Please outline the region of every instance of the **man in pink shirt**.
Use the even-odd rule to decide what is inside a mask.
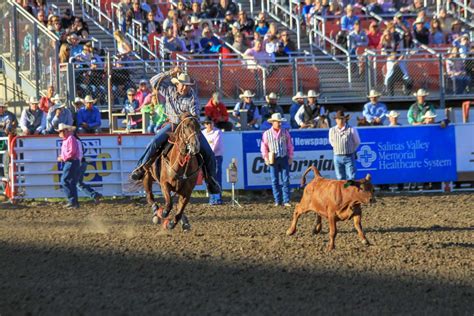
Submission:
[[[214,124],[211,118],[207,117],[204,122],[205,129],[202,131],[204,136],[208,142],[215,156],[216,164],[216,180],[222,188],[222,167],[224,148],[223,144],[222,131],[214,126]],[[222,205],[222,200],[221,193],[216,194],[209,194],[209,205]]]
[[[270,171],[272,186],[272,190],[275,202],[275,206],[283,205],[286,207],[291,207],[290,200],[289,168],[293,161],[294,149],[291,137],[288,130],[282,127],[282,122],[286,121],[286,119],[281,117],[281,113],[274,113],[268,121],[273,126],[263,133],[261,144],[261,152],[266,165],[270,166]],[[280,183],[280,173],[282,180],[282,186]]]
[[[78,141],[74,135],[75,127],[61,123],[60,123],[58,128],[59,136],[63,139],[60,156],[56,159],[63,164],[63,172],[61,178],[61,185],[66,195],[68,202],[65,208],[74,209],[79,208],[77,186],[80,168],[80,161],[82,157],[82,150]]]

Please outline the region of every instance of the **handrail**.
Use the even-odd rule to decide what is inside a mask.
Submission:
[[[262,0],[262,11],[266,12],[274,19],[285,26],[291,31],[296,33],[297,36],[297,49],[300,50],[301,48],[301,19],[300,15],[294,14],[291,7],[295,3],[298,7],[298,12],[302,11],[301,10],[301,5],[299,1],[293,0],[289,1],[288,8],[287,8],[279,3],[278,4],[278,0],[266,0],[266,10],[265,7],[265,0]],[[274,11],[282,10],[289,18],[289,25],[286,21],[282,21],[278,15],[273,12],[275,7],[277,9]],[[294,30],[295,26],[293,20],[297,21],[296,22],[296,32]]]
[[[97,27],[98,27],[103,31],[108,34],[112,36],[112,34],[109,29],[108,29],[104,27],[100,24],[103,18],[111,24],[113,24],[112,20],[109,16],[102,12],[102,11],[99,6],[98,8],[91,0],[81,0],[81,5],[83,13],[83,15],[89,19],[94,21]],[[91,10],[96,12],[98,14],[99,20],[99,24],[93,17],[89,15],[85,9],[85,5],[87,5]]]

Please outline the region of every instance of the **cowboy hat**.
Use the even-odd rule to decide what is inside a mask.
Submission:
[[[55,109],[65,108],[66,106],[66,104],[62,103],[59,101],[55,103],[54,108]]]
[[[244,93],[239,95],[239,97],[240,99],[248,97],[248,98],[252,98],[256,95],[254,94],[249,90],[245,90]]]
[[[192,16],[190,20],[190,23],[193,24],[198,24],[202,22],[203,21],[195,16]]]
[[[74,100],[74,103],[84,103],[84,100],[82,98],[78,97],[77,96]]]
[[[58,127],[58,130],[56,131],[60,132],[64,130],[73,131],[77,128],[74,126],[69,125],[62,123],[60,123]]]
[[[422,119],[429,118],[435,118],[438,116],[435,113],[430,110],[426,112],[422,117]]]
[[[232,28],[240,29],[240,27],[241,27],[239,22],[235,21],[237,22],[235,22],[229,26]]]
[[[297,99],[304,99],[308,97],[301,92],[297,92],[297,93],[294,97],[293,95],[292,99],[295,103]]]
[[[423,96],[427,96],[430,94],[427,91],[421,88],[415,93],[414,92],[414,96],[417,97]]]
[[[373,89],[371,90],[370,91],[369,95],[366,96],[369,98],[378,97],[382,95],[377,91],[378,90]]]
[[[96,99],[94,99],[89,95],[88,95],[84,98],[83,102],[86,103],[95,103],[96,101]]]
[[[173,84],[177,84],[180,83],[184,85],[194,85],[195,83],[187,73],[180,73],[177,78],[172,78],[171,81]]]
[[[29,98],[29,102],[27,103],[34,104],[38,104],[41,102],[34,96],[33,96]]]
[[[193,26],[191,25],[186,25],[185,30],[184,28],[184,32],[193,32],[194,30]]]
[[[387,116],[390,117],[396,118],[400,115],[397,111],[391,110]]]
[[[281,113],[276,112],[278,113],[273,113],[269,119],[267,121],[271,123],[275,121],[281,122],[285,122],[286,120],[286,119],[282,117]]]
[[[269,100],[278,100],[279,98],[279,97],[276,93],[272,92],[270,94],[266,96],[266,101],[269,102],[271,101]]]
[[[4,99],[0,99],[0,107],[8,107],[8,105],[6,104]]]
[[[51,101],[60,101],[64,99],[64,98],[59,96],[59,94],[55,94],[53,98],[51,98]]]
[[[340,111],[337,111],[335,116],[332,118],[337,119],[344,119],[348,120],[350,117],[350,115],[349,114],[345,115],[344,111],[338,110]]]
[[[319,97],[319,96],[318,92],[317,94],[315,90],[309,90],[307,96],[307,98],[315,98]]]
[[[417,18],[413,24],[414,25],[419,24],[423,24],[425,23],[423,18]]]

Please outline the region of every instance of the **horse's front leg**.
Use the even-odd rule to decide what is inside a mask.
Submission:
[[[165,201],[165,205],[163,210],[161,214],[161,217],[164,218],[168,217],[172,209],[173,205],[173,203],[171,195],[171,188],[169,184],[170,183],[161,183],[161,187],[162,191]]]
[[[188,194],[185,195],[179,195],[179,199],[176,213],[172,222],[173,228],[174,228],[180,220],[182,223],[182,228],[185,232],[186,231],[190,230],[191,227],[187,218],[184,214],[184,210],[186,206],[189,202],[191,197],[186,195]]]
[[[148,172],[147,171],[143,179],[143,184],[146,195],[147,202],[149,205],[153,205],[155,201],[154,200],[154,196],[152,191],[152,187],[153,179],[150,173]]]

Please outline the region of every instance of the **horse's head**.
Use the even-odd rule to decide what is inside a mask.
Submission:
[[[173,141],[177,143],[179,147],[180,153],[184,155],[189,154],[193,155],[197,154],[200,150],[200,140],[199,142],[200,125],[197,118],[189,113],[187,112],[180,115],[180,123],[171,137]]]

